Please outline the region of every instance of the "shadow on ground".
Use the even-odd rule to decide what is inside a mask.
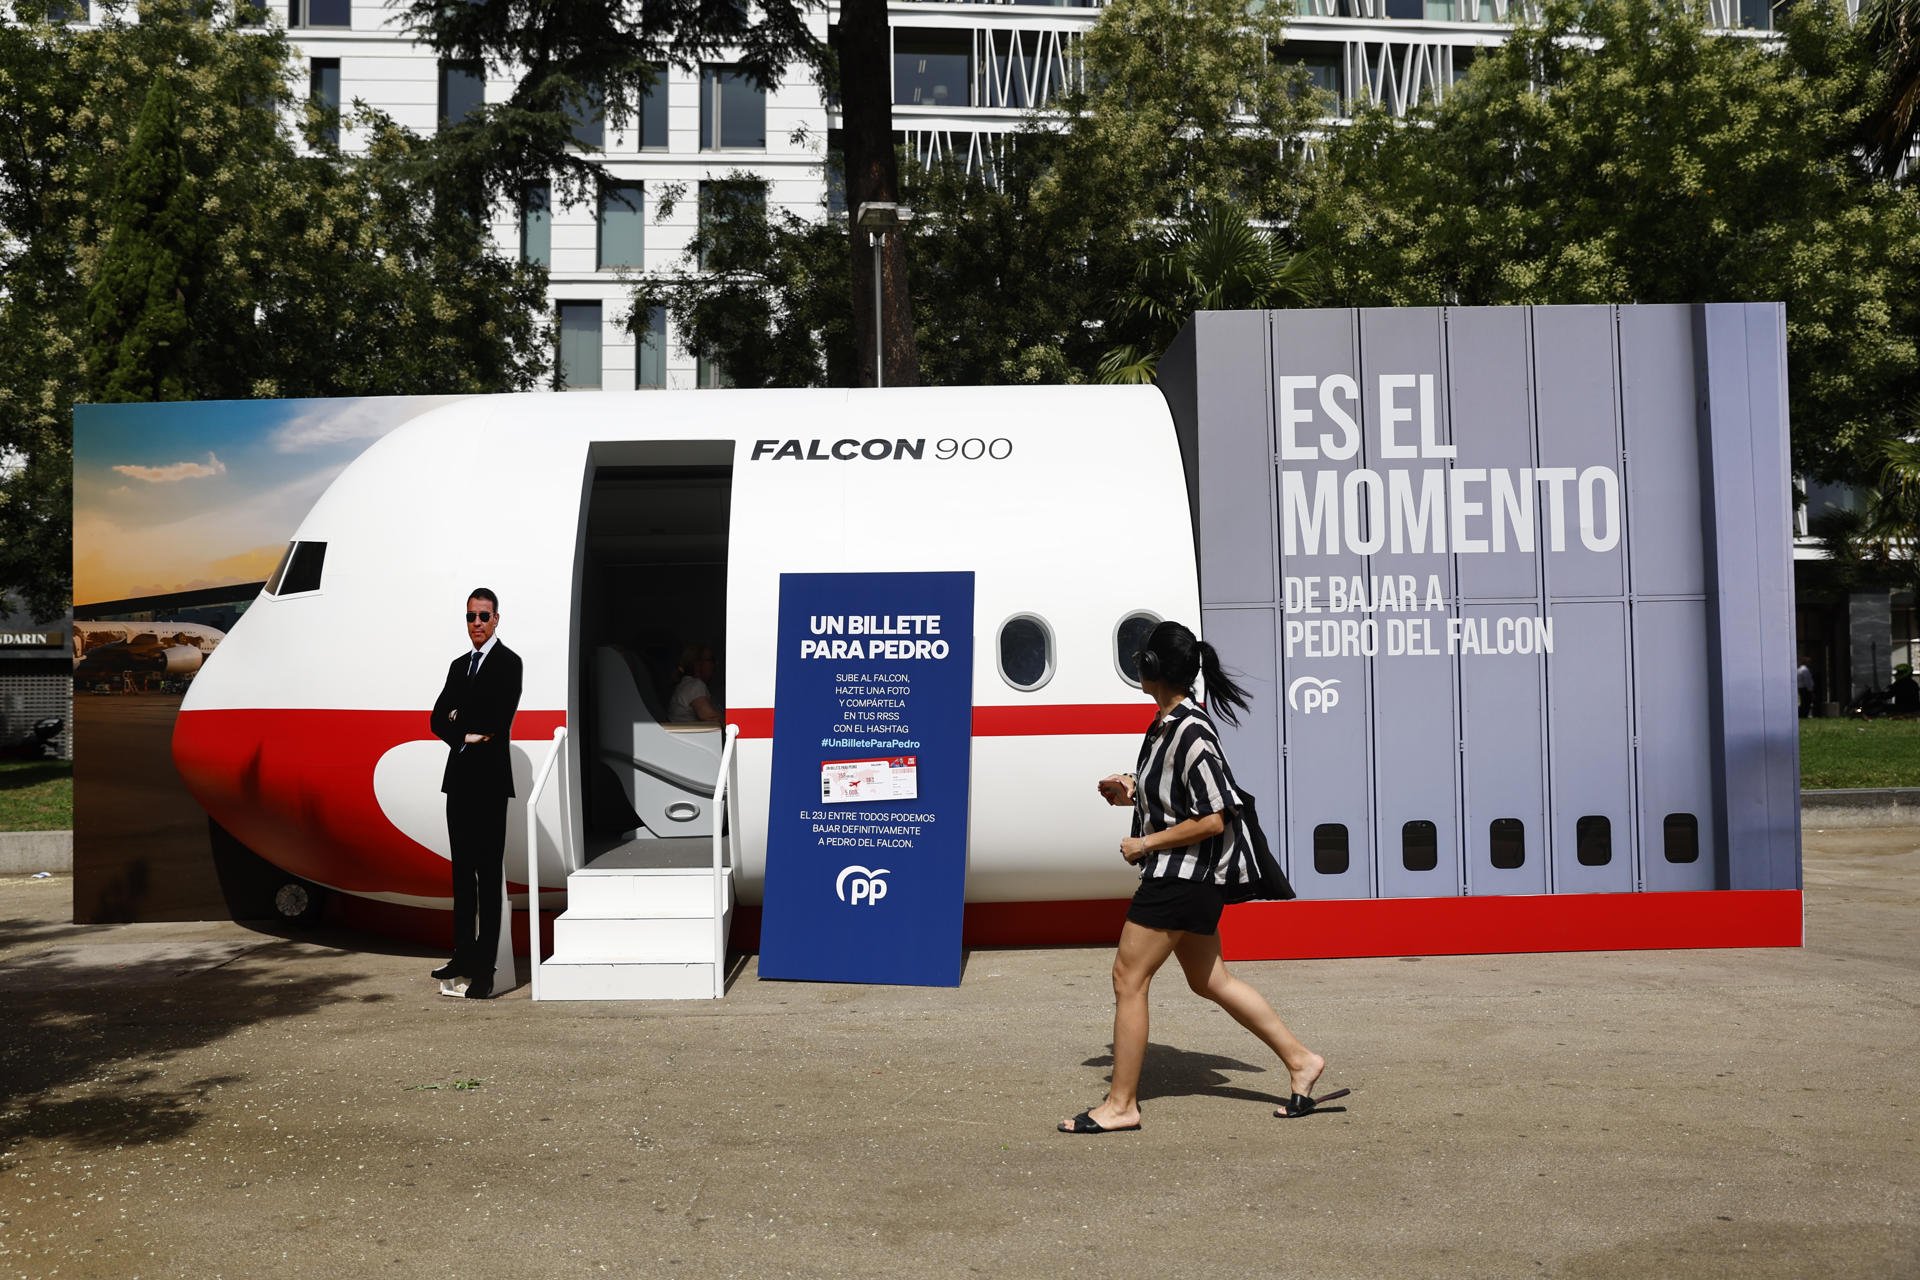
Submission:
[[[1268,1067],[1222,1055],[1199,1052],[1150,1041],[1143,1066],[1137,1095],[1143,1102],[1159,1098],[1204,1095],[1255,1101],[1277,1106],[1285,1102],[1290,1092],[1289,1082],[1284,1075],[1278,1078],[1279,1093],[1242,1087],[1235,1084],[1227,1073],[1267,1073]],[[1085,1060],[1083,1066],[1112,1068],[1114,1060],[1111,1052]]]
[[[0,1171],[11,1167],[23,1141],[63,1141],[85,1148],[126,1147],[176,1138],[199,1123],[210,1091],[244,1078],[237,1075],[208,1075],[183,1083],[161,1083],[168,1061],[257,1024],[299,1017],[335,1003],[386,1001],[387,995],[348,993],[358,976],[329,967],[324,957],[293,941],[205,944],[101,944],[65,938],[96,932],[34,920],[0,920],[0,937],[53,942],[43,950],[11,960],[0,972],[9,979],[0,992]],[[285,963],[295,950],[307,953],[297,968]]]

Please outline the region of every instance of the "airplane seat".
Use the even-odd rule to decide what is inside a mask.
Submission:
[[[595,756],[611,768],[649,834],[662,838],[710,836],[714,830],[711,797],[717,778],[723,739],[718,726],[669,726],[640,656],[618,645],[602,645],[595,650]]]

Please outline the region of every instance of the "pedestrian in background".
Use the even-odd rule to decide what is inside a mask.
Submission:
[[[1153,977],[1170,955],[1178,959],[1192,991],[1214,1001],[1277,1053],[1289,1074],[1290,1099],[1274,1114],[1288,1118],[1308,1115],[1318,1104],[1349,1093],[1345,1088],[1316,1099],[1311,1092],[1326,1067],[1325,1058],[1300,1042],[1257,990],[1227,971],[1216,932],[1228,893],[1261,877],[1242,797],[1236,792],[1209,713],[1192,699],[1196,680],[1203,678],[1209,701],[1230,725],[1249,704],[1245,692],[1222,670],[1215,650],[1180,623],[1160,622],[1136,657],[1141,687],[1160,709],[1144,738],[1133,774],[1113,774],[1096,785],[1109,804],[1134,808],[1131,834],[1120,842],[1121,857],[1141,868],[1142,880],[1129,908],[1112,969],[1115,1000],[1112,1078],[1106,1099],[1058,1126],[1063,1133],[1093,1134],[1140,1129],[1137,1089],[1148,1038],[1148,990]]]

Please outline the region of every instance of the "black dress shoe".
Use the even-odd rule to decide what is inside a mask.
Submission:
[[[492,980],[485,978],[476,978],[471,980],[465,991],[465,999],[490,999],[494,994]]]
[[[461,964],[456,960],[449,960],[446,964],[432,971],[430,977],[439,980],[447,980],[465,976]]]

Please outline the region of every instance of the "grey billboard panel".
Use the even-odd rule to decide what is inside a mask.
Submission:
[[[1235,726],[1215,716],[1220,739],[1238,784],[1257,798],[1263,829],[1277,845],[1285,841],[1281,822],[1285,798],[1272,782],[1280,777],[1279,708],[1281,696],[1277,683],[1276,615],[1271,608],[1222,609],[1202,606],[1202,634],[1219,652],[1223,663],[1249,695],[1250,707]]]
[[[1550,609],[1555,648],[1547,660],[1553,890],[1557,892],[1624,892],[1634,889],[1634,853],[1632,675],[1627,607],[1617,602],[1557,602]],[[1601,857],[1591,833],[1584,862],[1579,839],[1581,819],[1604,819],[1607,824],[1605,858]]]
[[[1722,825],[1715,801],[1712,770],[1712,727],[1706,602],[1664,600],[1639,602],[1634,611],[1642,885],[1649,891],[1709,889],[1724,885],[1716,870],[1718,838]]]
[[[1469,893],[1545,891],[1539,854],[1514,884],[1511,868],[1492,866],[1492,833],[1496,822],[1519,822],[1523,838],[1531,834],[1531,845],[1541,848],[1546,827],[1546,744],[1544,738],[1544,659],[1541,655],[1483,654],[1463,658],[1460,664],[1464,839],[1473,861],[1466,874]],[[1462,608],[1463,619],[1489,622],[1511,612],[1498,606],[1468,606]]]
[[[1361,898],[1371,896],[1373,835],[1369,755],[1371,721],[1366,659],[1359,657],[1285,661],[1282,667],[1283,736],[1285,742],[1287,873],[1302,898]]]
[[[1268,512],[1206,518],[1200,568],[1207,625],[1236,646],[1272,646],[1235,659],[1273,681],[1274,696],[1235,738],[1236,766],[1250,791],[1284,790],[1284,819],[1272,823],[1295,881],[1307,897],[1467,893],[1594,892],[1696,886],[1795,888],[1799,882],[1783,315],[1775,305],[1268,312],[1265,446],[1277,464],[1263,475]],[[1245,318],[1205,315],[1181,337],[1162,371],[1198,510],[1203,474],[1241,486],[1240,505],[1255,503],[1245,470],[1260,413],[1244,404],[1252,378],[1214,393],[1246,355]],[[1415,549],[1425,512],[1392,502],[1393,485],[1420,498],[1441,485],[1447,550]],[[1334,601],[1333,581],[1370,587],[1412,579],[1413,599]],[[1552,626],[1550,657],[1508,646],[1537,624],[1545,608]],[[1446,654],[1420,657],[1389,632],[1423,625]],[[1350,525],[1345,507],[1384,490],[1388,510]],[[1252,776],[1268,742],[1280,743],[1279,778],[1265,785]],[[1279,600],[1239,599],[1262,574],[1280,585]],[[1396,453],[1383,435],[1385,405],[1400,408]],[[1472,505],[1500,484],[1505,510]]]
[[[1334,384],[1337,377],[1358,388],[1359,354],[1354,312],[1270,312],[1272,365],[1270,383],[1275,440],[1274,481],[1278,497],[1280,575],[1324,581],[1335,574],[1349,578],[1366,573],[1365,557],[1348,549],[1338,521],[1337,487],[1349,473],[1362,465],[1360,448],[1349,449],[1340,413],[1358,419],[1358,399],[1339,394],[1345,384]]]
[[[1793,718],[1792,582],[1790,561],[1784,325],[1783,309],[1774,304],[1725,304],[1697,308],[1695,349],[1706,387],[1702,427],[1707,450],[1712,521],[1708,555],[1713,568],[1709,608],[1717,736],[1713,750],[1731,887],[1796,889],[1799,885],[1797,720]]]
[[[1414,528],[1391,516],[1386,506],[1398,500],[1418,504],[1426,493],[1410,490],[1404,499],[1396,499],[1390,486],[1397,477],[1430,478],[1443,487],[1453,447],[1447,409],[1444,313],[1437,308],[1416,309],[1363,309],[1360,314],[1362,465],[1380,479],[1377,493],[1367,501],[1366,533],[1382,545],[1367,557],[1369,575],[1410,576],[1424,594],[1431,579],[1438,578],[1443,595],[1453,594],[1453,564],[1448,549],[1444,498],[1431,506],[1433,529],[1422,550]]]
[[[1582,540],[1581,494],[1586,493],[1596,514],[1600,510],[1597,467],[1617,478],[1620,461],[1616,400],[1614,309],[1598,306],[1531,308],[1537,425],[1538,491],[1547,545],[1546,589],[1552,598],[1617,596],[1625,593],[1624,541],[1616,531],[1592,530],[1598,539],[1610,531],[1616,540],[1610,550],[1595,550]]]
[[[1353,638],[1365,615],[1328,607],[1327,582],[1337,577],[1347,581],[1366,573],[1366,557],[1348,550],[1340,529],[1306,521],[1304,509],[1295,508],[1290,547],[1288,482],[1317,484],[1325,474],[1336,484],[1361,464],[1361,451],[1339,437],[1341,424],[1320,399],[1328,381],[1339,375],[1358,388],[1359,356],[1354,312],[1270,312],[1277,463],[1274,472],[1280,492],[1280,570],[1283,588],[1278,634],[1283,744],[1286,751],[1287,870],[1299,894],[1308,898],[1365,898],[1373,892],[1367,663],[1354,649]],[[1351,400],[1333,395],[1335,407],[1357,419],[1357,395]],[[1317,603],[1301,609],[1299,597],[1311,590]],[[1310,497],[1306,489],[1295,488],[1293,502]],[[1284,456],[1297,451],[1314,451],[1313,458]],[[1321,437],[1335,435],[1331,449]]]
[[[1631,498],[1627,520],[1632,589],[1635,595],[1695,595],[1705,592],[1703,475],[1692,347],[1692,308],[1677,305],[1621,308],[1619,317],[1622,411],[1626,456],[1625,487]]]
[[[1534,442],[1526,309],[1510,307],[1449,308],[1447,322],[1449,422],[1461,424],[1456,431],[1456,467],[1513,473],[1534,467]],[[1521,550],[1515,541],[1504,541],[1501,550],[1486,554],[1461,555],[1456,561],[1461,600],[1525,599],[1538,597],[1538,506],[1532,511],[1533,549]],[[1506,522],[1491,522],[1504,538],[1511,535]],[[1517,485],[1501,489],[1507,501]],[[1535,502],[1537,485],[1525,500]]]
[[[1385,657],[1373,663],[1372,679],[1377,895],[1384,897],[1437,897],[1458,894],[1460,886],[1458,831],[1458,774],[1455,705],[1455,660],[1444,652],[1444,640],[1437,636],[1439,653]],[[1444,625],[1444,614],[1412,615],[1417,620],[1434,619]]]
[[[1195,316],[1198,342],[1195,378],[1200,411],[1208,425],[1209,439],[1198,465],[1197,537],[1212,570],[1203,577],[1203,603],[1273,602],[1275,589],[1273,516],[1276,509],[1271,466],[1270,399],[1267,386],[1266,325],[1260,312],[1210,312]],[[1210,555],[1209,549],[1227,549],[1230,554]]]

